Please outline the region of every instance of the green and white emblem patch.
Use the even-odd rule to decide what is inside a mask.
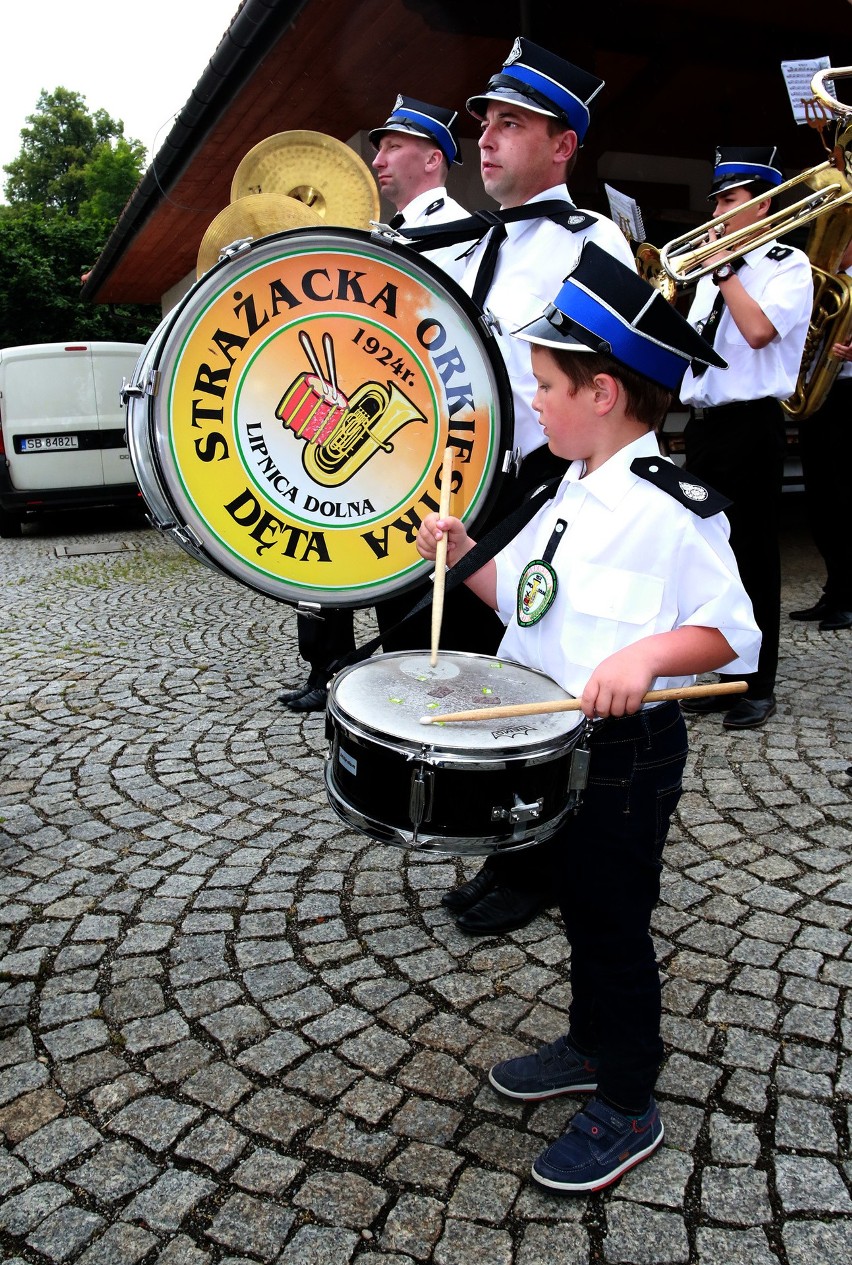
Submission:
[[[556,595],[558,580],[556,573],[549,563],[542,560],[534,560],[525,567],[520,577],[517,592],[516,613],[519,626],[528,627],[540,621],[550,608]]]

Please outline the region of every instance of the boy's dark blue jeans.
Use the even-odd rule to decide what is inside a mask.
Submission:
[[[560,907],[571,949],[570,1036],[581,1050],[599,1056],[598,1093],[623,1110],[639,1113],[647,1107],[664,1050],[660,1035],[661,985],[650,929],[651,915],[659,896],[662,851],[672,814],[680,797],[688,746],[685,726],[677,703],[669,702],[628,717],[604,721],[592,739],[589,780],[579,812],[567,822],[558,836],[561,846]]]

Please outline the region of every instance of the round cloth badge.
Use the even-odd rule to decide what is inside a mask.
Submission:
[[[543,560],[534,560],[525,567],[520,577],[517,592],[516,613],[519,626],[528,627],[540,621],[550,608],[555,598],[558,586],[558,577],[550,564]]]

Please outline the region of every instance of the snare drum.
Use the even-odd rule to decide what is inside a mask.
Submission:
[[[511,394],[502,355],[469,297],[430,261],[351,229],[320,226],[270,235],[223,260],[207,271],[151,337],[126,393],[129,455],[153,522],[193,556],[270,597],[311,607],[359,607],[406,592],[427,577],[431,565],[420,558],[414,545],[419,521],[439,504],[442,460],[448,445],[456,453],[453,508],[472,528],[490,509],[512,446]]]
[[[573,756],[587,730],[580,712],[552,712],[505,720],[423,725],[420,717],[493,705],[567,699],[571,697],[545,674],[509,661],[464,652],[442,652],[432,669],[428,652],[397,652],[381,655],[341,671],[330,686],[326,724],[330,745],[325,767],[325,780],[330,803],[343,821],[380,842],[434,852],[476,856],[513,850],[546,840],[555,833],[572,808],[571,777]]]

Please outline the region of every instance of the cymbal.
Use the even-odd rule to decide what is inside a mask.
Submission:
[[[286,195],[314,208],[328,225],[365,229],[379,217],[380,205],[378,191],[370,169],[355,151],[334,137],[310,130],[293,130],[272,135],[254,146],[241,160],[234,175],[231,188],[231,202],[250,194],[273,192]]]
[[[279,193],[260,193],[241,197],[221,210],[207,228],[200,244],[197,258],[196,275],[198,279],[216,263],[222,249],[238,239],[247,237],[258,238],[284,230],[322,225],[323,218],[308,205]]]

